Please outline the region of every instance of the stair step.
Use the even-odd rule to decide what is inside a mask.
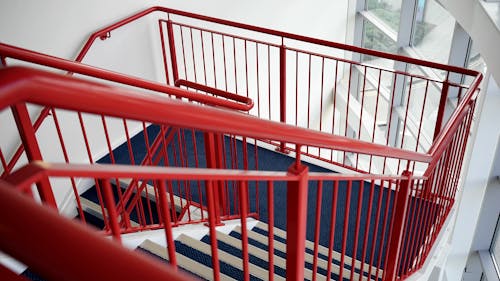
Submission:
[[[265,223],[259,221],[252,231],[248,231],[248,237],[264,245],[268,245],[268,237],[261,232],[259,233],[258,229],[264,230],[266,233],[269,226]],[[274,249],[286,254],[286,232],[278,228],[274,228],[275,241],[274,242]],[[318,258],[318,267],[326,271],[328,264],[327,260],[329,249],[318,244],[318,253],[320,254]],[[310,241],[306,240],[306,247],[307,249],[305,255],[305,261],[312,264],[314,259],[312,254],[314,250],[314,243]],[[332,260],[338,262],[332,264],[332,273],[338,274],[340,270],[340,262],[341,254],[334,251],[332,253]],[[344,278],[350,278],[350,270],[352,262],[352,258],[345,256],[344,260],[345,262],[343,273]],[[365,263],[363,269],[364,275],[368,275],[367,269],[370,268],[369,264]],[[355,267],[359,272],[361,269],[361,261],[356,260]],[[234,230],[236,233],[241,234],[241,228],[237,226]],[[379,277],[382,278],[383,271],[379,269]],[[354,275],[357,280],[359,276],[359,273],[355,272]],[[372,274],[371,278],[375,278],[375,274]],[[324,255],[324,259],[320,257]]]
[[[242,262],[241,258],[230,254],[220,249],[217,251],[220,264],[221,272],[228,274],[227,270],[231,270],[233,274],[238,275],[233,277],[239,280],[243,280]],[[176,241],[180,242],[210,257],[211,259],[211,249],[210,245],[185,235],[180,235]],[[257,266],[253,264],[249,264],[250,276],[250,280],[266,280],[268,276],[268,271]],[[225,271],[223,268],[228,266]]]
[[[194,260],[179,253],[176,253],[176,260],[179,267],[206,280],[213,280],[212,268],[209,267]],[[169,258],[167,254],[166,248],[148,239],[146,239],[139,247],[144,250],[166,261],[169,261]],[[220,272],[220,280],[236,280],[232,278]]]
[[[88,199],[82,197],[81,199],[80,197],[80,201],[83,211],[101,220],[103,220],[102,210],[100,205]],[[130,218],[130,223],[132,227],[137,227],[140,225],[139,224],[131,219]],[[108,209],[104,208],[104,212],[105,212],[107,217],[107,210]]]
[[[252,245],[248,245],[249,255],[249,262],[250,274],[255,275],[263,280],[267,280],[269,274],[268,267],[269,269],[267,252],[259,248]],[[240,263],[239,266],[242,266],[241,260],[242,252],[241,240],[235,238],[223,233],[217,232],[218,248],[234,257],[238,257]],[[285,259],[280,258],[277,265],[275,261],[274,276],[274,280],[284,281],[286,276],[285,265]],[[210,246],[210,240],[209,236],[204,236],[201,241]],[[257,267],[258,271],[255,271],[255,267]],[[275,260],[279,258],[277,256]]]
[[[166,194],[167,201],[170,202],[172,197],[176,212],[180,214],[184,211],[183,209],[188,205],[189,201],[174,194],[166,193]],[[156,193],[156,188],[151,185],[146,183],[144,188],[141,193],[142,198],[149,198],[152,202],[156,203],[157,198]],[[203,210],[203,211],[199,208],[191,205],[189,208],[189,213],[192,220],[202,219],[202,217],[208,217],[208,212]],[[122,178],[119,179],[120,185],[129,186],[132,180],[133,179]],[[186,215],[181,221],[184,221],[188,219]],[[139,186],[143,184],[143,182],[137,181]],[[138,191],[134,190],[134,194]],[[203,212],[203,216],[202,216],[201,212]]]
[[[280,242],[276,241],[274,243],[275,247],[274,248],[275,263],[283,268],[286,268],[286,245]],[[263,249],[267,248],[267,237],[261,235],[250,231],[248,233],[249,243],[260,249]],[[305,259],[304,278],[308,280],[312,280],[313,274],[312,267],[313,269],[313,256],[306,253],[305,255]],[[316,280],[326,280],[327,270],[327,262],[318,258],[318,266],[316,274]],[[237,227],[230,235],[240,241],[241,237],[241,228]],[[336,279],[338,278],[339,266],[332,264],[332,274],[331,278]],[[350,271],[346,268],[344,271],[344,277],[349,278]],[[359,276],[356,272],[354,276]]]
[[[95,185],[80,195],[81,204],[83,208],[89,210],[89,214],[93,215],[93,216],[102,220],[101,208],[100,205],[101,203],[97,195],[97,191]],[[159,223],[158,211],[156,202],[153,201],[148,203],[146,197],[142,197],[142,203],[144,207],[144,213],[147,224],[155,224]],[[139,215],[135,209],[133,209],[129,216],[130,223],[133,227],[139,226]],[[118,202],[119,199],[117,191],[117,185],[114,185],[115,181],[111,182],[115,202]],[[151,218],[148,210],[150,205],[151,211],[152,216]],[[122,192],[124,191],[122,182],[120,185]]]

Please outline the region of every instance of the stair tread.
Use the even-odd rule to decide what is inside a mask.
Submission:
[[[81,196],[80,201],[83,211],[88,213],[102,220],[103,220],[102,210],[100,205],[90,200],[83,197],[82,198]],[[131,227],[137,227],[140,225],[139,224],[131,219],[129,219]],[[107,216],[107,210],[108,209],[104,208],[104,211]]]
[[[212,268],[209,267],[194,260],[179,253],[176,253],[176,258],[178,266],[182,268],[187,271],[199,276],[207,280],[213,280]],[[148,239],[146,239],[139,247],[167,261],[169,260],[166,250],[166,248]],[[236,280],[228,276],[220,272],[220,279],[223,280]]]
[[[248,231],[249,237],[264,244],[268,243],[267,241],[268,237],[254,231]],[[274,248],[286,254],[286,244],[279,241],[275,239],[274,244]],[[274,235],[283,239],[286,239],[286,233],[285,231],[275,227],[274,230]],[[322,255],[327,257],[329,253],[329,249],[324,246],[318,245],[318,252]],[[327,265],[327,261],[318,257],[318,266],[326,270]],[[268,231],[268,225],[263,222],[258,222],[255,227]],[[332,260],[340,261],[341,254],[335,251],[332,251]],[[312,251],[314,250],[314,244],[312,241],[306,240],[306,248]],[[344,256],[345,265],[352,266],[352,258],[348,256]],[[306,261],[312,263],[313,261],[313,256],[306,252],[305,255]],[[332,264],[332,272],[338,273],[340,268],[339,265]],[[356,260],[355,264],[355,268],[359,270],[361,269],[361,261]],[[370,268],[370,264],[364,263],[363,270],[366,274],[367,273],[366,269]],[[347,278],[349,278],[350,270],[344,267],[344,278],[348,272]],[[241,227],[237,227],[233,230],[241,233]],[[381,278],[383,273],[383,269],[379,269],[379,277]],[[358,272],[353,275],[358,275]],[[372,276],[376,276],[373,273]]]
[[[312,280],[313,273],[312,268],[313,261],[313,257],[310,253],[305,253],[305,262],[309,264],[309,268],[307,267],[304,268],[304,277],[309,280]],[[320,258],[318,258],[318,267],[319,271],[325,271],[324,275],[318,271],[316,275],[316,280],[321,280],[326,279],[325,275],[327,270],[327,261]],[[261,244],[267,245],[267,237],[252,231],[248,231],[248,238],[252,239]],[[281,252],[286,256],[286,245],[280,242],[275,240],[274,243],[274,250]],[[338,275],[340,268],[337,264],[332,263],[331,270],[332,274]],[[350,278],[350,269],[344,267],[343,274],[343,278]],[[241,235],[241,228],[237,226],[233,231]],[[357,279],[359,278],[359,274],[355,272],[353,276]],[[286,258],[282,257],[278,258],[285,260],[285,264],[281,266],[286,267]],[[277,256],[275,253],[275,257]]]
[[[146,188],[141,193],[142,197],[149,197],[150,201],[156,202],[156,195],[155,197],[156,192],[155,187],[147,183],[145,184]],[[187,204],[187,200],[184,199],[176,195],[172,195],[174,199],[174,204],[176,208],[179,212],[182,208],[181,206],[185,206]],[[120,178],[119,180],[120,184],[122,184],[126,186],[130,186],[130,182],[134,179],[124,178]],[[166,193],[168,199],[170,200],[170,193]],[[140,185],[143,183],[140,181],[138,181],[138,185]]]
[[[180,235],[177,240],[199,251],[208,255],[211,255],[211,249],[210,245],[203,242],[199,240],[194,239],[186,235]],[[218,252],[218,256],[219,260],[231,266],[241,270],[242,264],[242,258],[234,256],[219,249]],[[249,263],[249,267],[250,275],[263,280],[266,280],[268,276],[268,270],[264,269],[253,264]],[[282,278],[278,279],[276,275],[275,280],[285,280]]]

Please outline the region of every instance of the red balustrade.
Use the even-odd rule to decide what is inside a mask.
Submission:
[[[33,183],[42,202],[53,208],[58,208],[53,192],[55,179],[65,180],[75,198],[80,219],[85,223],[78,182],[87,182],[95,184],[104,224],[103,232],[121,242],[125,233],[157,229],[164,229],[170,265],[177,267],[172,227],[203,222],[209,225],[214,280],[220,280],[216,227],[231,219],[239,219],[242,226],[242,269],[247,280],[250,276],[248,248],[247,218],[254,218],[268,223],[268,247],[275,248],[274,227],[285,228],[276,218],[286,209],[287,250],[287,280],[301,280],[309,273],[314,280],[319,269],[350,280],[361,280],[364,276],[376,280],[403,280],[423,266],[454,204],[481,75],[473,71],[193,14],[155,6],[92,34],[76,61],[81,62],[97,38],[108,39],[114,30],[154,12],[159,12],[158,24],[166,85],[0,44],[2,66],[20,60],[166,94],[164,97],[138,93],[69,76],[16,67],[0,69],[0,111],[11,107],[22,145],[14,153],[0,149],[2,178],[22,193],[35,197],[30,187]],[[296,157],[288,171],[270,172],[259,169],[258,147],[269,147]],[[406,63],[410,66],[430,67],[442,74],[442,78],[429,78],[417,73],[397,71],[348,58],[353,54]],[[24,246],[3,245],[1,249],[55,280],[65,279],[48,269],[56,257],[49,253],[47,261],[34,261]],[[300,160],[315,159],[332,168],[344,168],[362,173],[337,174],[310,172]],[[60,154],[50,156],[66,164],[43,164],[46,142],[60,146]],[[77,237],[94,236],[52,215],[45,219],[79,233]],[[32,202],[15,199],[9,207],[46,213]],[[41,115],[32,122],[26,104],[42,106]],[[85,164],[75,164],[72,153],[76,145],[86,156]],[[91,249],[94,254],[123,253],[116,246]],[[73,118],[79,136],[65,134],[67,120]],[[470,85],[463,85],[449,78],[457,76],[475,78]],[[269,279],[274,280],[274,254],[269,251]],[[36,132],[42,126],[53,126],[55,134],[48,136]],[[318,260],[321,254],[340,261],[323,266]],[[103,154],[94,150],[96,146],[105,147],[107,158],[94,165]],[[29,164],[16,170],[24,150]],[[97,141],[93,130],[97,123],[103,130]],[[286,206],[281,205],[276,195],[287,197]],[[312,271],[305,270],[304,261],[311,260]],[[78,257],[68,268],[77,272]],[[1,220],[10,225],[17,222],[3,216]],[[117,147],[116,135],[122,135],[121,146]],[[123,179],[129,179],[129,184],[122,191]],[[311,242],[313,254],[304,252]],[[15,245],[25,242],[14,235]],[[137,215],[136,225],[130,219],[133,213]],[[127,254],[128,261],[141,259]],[[96,269],[111,266],[102,262]],[[205,160],[199,157],[201,150],[206,154]],[[172,274],[155,271],[158,276]],[[138,152],[137,142],[145,149]],[[47,244],[56,242],[47,237]],[[1,190],[9,187],[3,182]],[[193,208],[200,210],[196,217]]]

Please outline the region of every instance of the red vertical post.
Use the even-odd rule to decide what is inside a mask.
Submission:
[[[412,174],[408,171],[403,171],[402,175],[406,179],[401,180],[395,203],[395,206],[393,210],[394,218],[392,230],[390,237],[386,259],[388,265],[384,272],[385,276],[384,281],[392,281],[396,280],[399,266],[399,258],[401,253],[404,235],[404,225],[407,213],[407,208],[409,203],[411,186],[412,182],[411,178]]]
[[[159,20],[159,30],[161,42],[162,52],[163,61],[165,73],[166,83],[168,85],[173,85],[170,82],[168,71],[167,61],[166,50],[164,35],[163,28],[163,22],[165,21]]]
[[[211,251],[213,274],[213,280],[217,281],[220,280],[220,266],[218,256],[218,251],[217,232],[215,228],[217,224],[217,220],[221,221],[219,215],[218,217],[215,201],[213,181],[206,181],[206,190],[208,214],[208,221],[210,240]]]
[[[207,168],[217,168],[217,160],[216,137],[214,133],[204,133],[204,134],[206,161]],[[213,194],[213,198],[210,198],[208,190],[208,184],[207,187],[207,200],[214,200],[214,204],[213,208],[215,220],[215,225],[222,225],[220,217],[221,213],[219,201],[219,184],[216,182],[212,182],[213,190],[210,190],[210,194]]]
[[[167,200],[166,185],[164,180],[158,180],[156,185],[158,189],[159,197],[160,208],[162,213],[162,216],[166,238],[167,249],[169,257],[169,261],[172,266],[177,269],[177,266],[175,246],[173,239],[171,220],[170,207],[168,204]]]
[[[448,81],[444,81],[443,83],[440,100],[437,117],[434,133],[433,139],[435,140],[439,133],[440,133],[444,117],[446,103],[448,95],[449,85]]]
[[[25,149],[26,154],[28,161],[32,161],[43,160],[39,146],[36,138],[35,131],[32,125],[30,117],[27,109],[26,104],[16,104],[11,107],[14,118],[20,134],[21,140]],[[53,193],[51,187],[50,183],[47,177],[45,177],[37,183],[37,187],[41,200],[47,205],[57,209],[57,204]]]
[[[280,65],[280,122],[286,124],[286,47],[283,43],[280,47],[280,61],[279,59]],[[288,150],[286,148],[286,142],[280,142],[280,147],[276,150],[282,153],[288,153]]]
[[[0,56],[0,62],[2,67],[6,67],[7,66],[6,59],[4,56]]]
[[[107,210],[109,221],[109,226],[110,226],[113,238],[118,242],[121,242],[121,237],[120,228],[118,220],[118,216],[116,208],[113,194],[111,185],[108,178],[104,180],[99,180],[99,185],[102,189],[103,198],[105,206]]]
[[[225,168],[224,159],[225,155],[224,154],[224,134],[215,134],[215,152],[215,156],[216,166],[213,168],[223,169]],[[225,210],[227,210],[227,201],[226,194],[224,188],[224,181],[217,181],[217,187],[215,193],[217,197],[217,201],[219,210],[220,210],[219,215],[221,216],[225,214]]]
[[[167,20],[167,29],[169,45],[170,54],[172,66],[173,83],[175,83],[179,78],[178,72],[177,59],[175,47],[174,37],[173,24],[171,20],[169,20],[171,19]]]
[[[241,222],[241,231],[242,253],[242,262],[244,277],[243,275],[245,281],[250,280],[249,265],[249,261],[248,238],[247,222],[248,204],[248,182],[244,181],[239,183],[240,214],[241,214],[240,220]]]
[[[308,180],[308,167],[300,164],[295,163],[289,168],[288,172],[291,174],[300,176],[298,180],[288,182],[287,189],[287,222],[286,271],[286,280],[304,280],[304,269],[306,229],[307,196]]]

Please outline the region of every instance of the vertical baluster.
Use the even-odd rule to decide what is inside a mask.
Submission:
[[[32,161],[43,160],[39,145],[36,136],[35,131],[31,123],[31,121],[26,104],[16,104],[11,107],[14,118],[19,131],[19,134],[25,150],[28,161]],[[37,183],[37,188],[41,199],[44,204],[57,209],[57,204],[49,181],[47,177],[45,177]]]
[[[100,186],[102,190],[104,202],[107,210],[111,232],[113,237],[117,242],[121,243],[121,234],[118,219],[118,215],[116,209],[114,198],[111,185],[109,179],[103,179],[99,180]]]
[[[402,175],[404,179],[400,181],[397,197],[396,196],[393,211],[393,224],[391,227],[391,233],[389,237],[389,243],[387,252],[386,264],[389,260],[391,262],[391,266],[384,266],[385,270],[384,273],[385,277],[383,280],[393,281],[397,278],[401,260],[400,258],[403,250],[402,246],[404,239],[405,222],[407,217],[408,207],[410,199],[411,186],[412,186],[411,172],[405,170]]]
[[[272,181],[268,181],[267,194],[268,204],[267,202],[268,218],[268,261],[269,271],[268,280],[274,280],[274,186]]]

